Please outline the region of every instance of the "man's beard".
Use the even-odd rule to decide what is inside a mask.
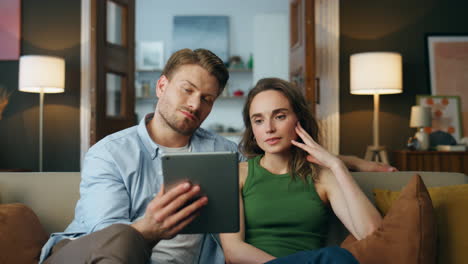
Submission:
[[[170,115],[166,112],[159,110],[159,114],[166,124],[172,129],[178,133],[183,135],[186,136],[191,136],[199,127],[198,125],[194,126],[178,126],[178,123],[181,122],[185,123],[190,122],[196,122],[189,120],[185,119],[181,121],[177,119],[175,115],[177,113],[173,113],[173,115]],[[198,114],[190,111],[184,108],[183,110],[189,112],[194,115],[198,118]],[[179,111],[179,109],[175,111]]]

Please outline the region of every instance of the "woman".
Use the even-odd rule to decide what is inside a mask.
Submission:
[[[317,249],[323,246],[325,241],[330,207],[346,227],[357,239],[361,239],[372,233],[379,225],[381,221],[380,215],[360,189],[341,160],[328,152],[318,144],[318,127],[301,92],[286,81],[275,78],[267,78],[259,81],[249,93],[243,112],[245,131],[240,146],[242,152],[249,158],[248,162],[241,163],[239,173],[240,197],[240,233],[221,234],[221,240],[227,263],[263,263],[276,258],[286,256],[300,251]]]

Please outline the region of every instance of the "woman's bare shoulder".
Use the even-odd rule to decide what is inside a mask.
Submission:
[[[329,180],[328,177],[332,177],[333,176],[334,178],[334,175],[332,171],[330,169],[326,168],[320,168],[320,170],[318,176],[319,181],[325,181]]]
[[[333,188],[335,181],[335,176],[330,169],[326,168],[321,168],[318,174],[318,178],[316,182],[315,181],[316,190],[321,199],[324,203],[328,203],[329,202],[328,193],[331,187],[332,188]]]

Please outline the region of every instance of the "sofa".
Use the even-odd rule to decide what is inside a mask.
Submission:
[[[37,216],[46,233],[63,231],[72,220],[74,216],[74,208],[79,196],[80,172],[49,172],[45,173],[27,172],[5,172],[0,174],[0,204],[6,204],[19,203],[27,205]],[[438,172],[399,172],[383,173],[353,172],[352,174],[364,192],[374,204],[373,188],[377,188],[393,190],[400,190],[410,179],[415,173],[419,173],[427,187],[459,185],[468,183],[468,177],[464,174],[460,173]],[[339,245],[348,233],[335,217],[330,226],[330,230],[327,245]],[[0,242],[5,238],[0,236]],[[1,257],[0,258],[0,263],[3,263]],[[2,223],[0,215],[0,224]]]

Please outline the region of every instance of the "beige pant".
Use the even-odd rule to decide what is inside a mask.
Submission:
[[[96,263],[102,264],[107,263],[147,263],[151,255],[152,250],[138,231],[125,224],[114,224],[104,229],[79,238],[75,240],[70,240],[66,239],[61,241],[54,246],[49,257],[45,260],[44,264],[71,263],[69,264]]]

